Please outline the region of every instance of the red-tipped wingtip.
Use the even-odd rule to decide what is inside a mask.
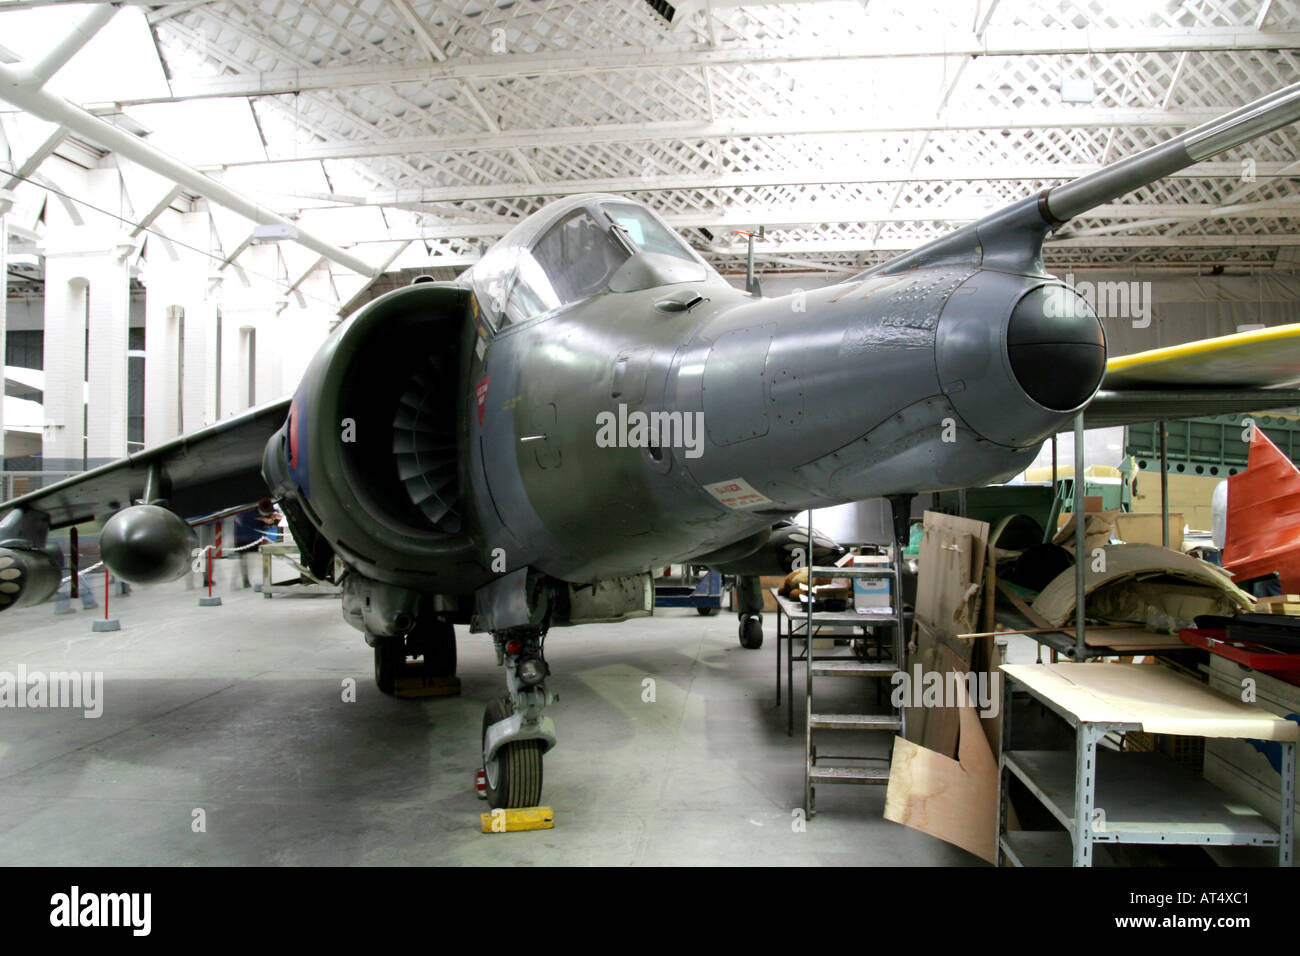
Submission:
[[[1254,427],[1246,470],[1228,479],[1228,504],[1223,564],[1239,581],[1278,572],[1284,593],[1300,593],[1300,471],[1258,427]]]

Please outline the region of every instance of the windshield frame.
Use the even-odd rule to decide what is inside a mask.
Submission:
[[[591,193],[546,206],[512,228],[462,277],[472,290],[479,305],[479,316],[493,336],[565,310],[611,291],[608,281],[614,273],[607,275],[602,290],[523,318],[507,319],[506,311],[521,276],[524,262],[552,230],[578,213],[584,212],[599,226],[603,227],[628,259],[646,252],[606,206],[628,206],[646,216],[668,235],[682,254],[673,257],[703,268],[702,282],[712,284],[727,283],[707,261],[652,209],[634,199],[613,194]]]

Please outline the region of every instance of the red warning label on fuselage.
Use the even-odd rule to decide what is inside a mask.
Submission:
[[[749,508],[772,503],[770,499],[760,493],[742,478],[737,478],[705,485],[704,489],[728,508],[737,509]]]

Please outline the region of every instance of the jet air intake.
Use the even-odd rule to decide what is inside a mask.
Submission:
[[[1096,313],[1085,299],[1069,288],[1059,285],[1042,285],[1024,295],[1013,309],[1007,331],[1007,350],[1013,374],[1031,398],[1047,408],[1058,411],[1071,411],[1090,399],[1100,384],[1105,368],[1106,356],[1105,337]]]
[[[935,341],[935,359],[941,387],[957,414],[983,439],[1011,448],[1024,448],[1042,441],[1089,401],[1099,388],[1105,368],[1106,351],[1104,331],[1091,304],[1067,285],[1046,276],[983,270],[972,273],[950,297],[942,309]]]
[[[135,584],[154,584],[178,579],[190,569],[192,550],[197,547],[197,539],[192,528],[175,513],[157,505],[141,504],[123,509],[112,516],[101,531],[99,542],[103,562],[120,580]]]

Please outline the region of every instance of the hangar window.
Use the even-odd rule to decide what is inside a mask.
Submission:
[[[523,321],[606,291],[611,276],[627,259],[630,253],[611,233],[583,209],[578,209],[553,225],[520,260],[517,274],[506,305],[502,326]]]

